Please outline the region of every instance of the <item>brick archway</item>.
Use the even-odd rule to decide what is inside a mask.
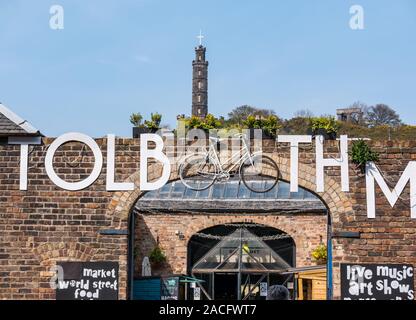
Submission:
[[[189,249],[189,243],[194,235],[197,233],[213,227],[231,223],[241,223],[256,224],[276,229],[290,236],[294,243],[296,248],[296,258],[294,262],[296,266],[300,265],[305,266],[311,262],[309,249],[317,247],[321,240],[321,235],[324,241],[325,240],[326,234],[326,217],[321,215],[319,223],[313,226],[308,226],[308,230],[313,228],[314,232],[312,236],[310,232],[305,232],[305,230],[299,227],[299,223],[295,225],[288,217],[280,216],[261,216],[253,214],[248,214],[244,216],[237,215],[208,216],[208,218],[204,218],[196,219],[194,223],[186,227],[184,234],[184,241],[187,244],[183,246]],[[175,251],[174,255],[177,256],[183,253]]]
[[[315,192],[316,182],[316,171],[314,167],[307,166],[299,162],[299,186],[300,186],[317,195],[327,207],[331,216],[333,226],[336,227],[345,217],[348,213],[352,213],[353,209],[351,200],[347,194],[341,191],[341,184],[332,177],[325,176],[325,192],[319,193]],[[117,225],[117,222],[123,221],[127,221],[133,206],[143,193],[139,189],[140,182],[139,173],[135,173],[126,180],[126,182],[134,182],[135,186],[135,190],[115,193],[111,201],[106,214],[110,215],[115,222],[113,225]],[[285,158],[280,158],[274,154],[269,154],[279,165],[281,173],[281,178],[286,181],[290,181],[290,160]],[[159,164],[152,164],[149,170],[149,180],[154,180],[158,178],[162,169]],[[171,182],[179,179],[176,166],[172,166],[170,181]]]
[[[91,261],[95,255],[95,250],[88,246],[83,244],[72,242],[74,243],[67,243],[62,242],[58,243],[46,243],[35,248],[33,250],[40,262],[40,266],[39,299],[55,299],[55,290],[51,288],[49,282],[52,276],[54,276],[54,272],[51,272],[51,267],[55,266],[57,261]]]
[[[352,203],[348,194],[341,191],[340,178],[335,179],[331,176],[325,175],[324,181],[325,185],[325,192],[319,193],[315,192],[316,186],[316,171],[315,166],[299,163],[299,186],[317,195],[327,207],[332,223],[332,228],[335,229],[341,226],[347,215],[353,212]],[[122,226],[126,224],[133,207],[142,194],[139,188],[140,182],[139,177],[139,173],[135,173],[125,181],[134,182],[136,187],[134,191],[118,192],[114,194],[107,211],[107,215],[111,216],[113,227]],[[278,163],[282,180],[290,181],[290,159],[280,157],[275,153],[266,154],[271,157]],[[340,296],[340,277],[338,264],[333,264],[333,290],[335,299]],[[155,180],[161,175],[162,167],[160,164],[151,164],[149,168],[149,181]],[[333,241],[333,261],[341,261],[344,254],[342,246],[337,243],[337,241]],[[210,224],[199,226],[190,226],[185,235],[185,238],[190,238],[192,233],[210,226]],[[172,166],[170,181],[171,182],[179,179],[177,166]],[[241,220],[241,217],[235,220]]]

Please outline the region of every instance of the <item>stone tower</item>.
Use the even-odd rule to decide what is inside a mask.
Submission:
[[[196,57],[192,64],[193,66],[192,98],[192,115],[202,118],[205,118],[208,113],[208,63],[205,59],[206,48],[202,45],[200,40],[200,45],[195,48]]]

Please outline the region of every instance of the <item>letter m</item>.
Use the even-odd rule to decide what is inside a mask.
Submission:
[[[411,217],[412,219],[416,219],[416,161],[410,161],[393,190],[391,191],[375,164],[372,162],[367,163],[366,168],[366,178],[367,200],[367,214],[368,218],[375,218],[375,180],[386,198],[392,208],[395,204],[409,181],[410,181],[410,195]]]

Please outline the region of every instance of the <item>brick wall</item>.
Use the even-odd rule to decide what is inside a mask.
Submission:
[[[130,210],[141,194],[139,189],[129,192],[105,192],[106,139],[96,139],[104,155],[104,166],[100,177],[93,185],[83,191],[71,192],[61,190],[51,183],[45,173],[44,164],[45,151],[52,140],[45,137],[44,145],[31,147],[27,191],[19,191],[19,160],[20,152],[18,146],[0,146],[0,299],[54,299],[54,290],[49,288],[50,267],[58,260],[77,261],[89,261],[110,260],[120,262],[120,298],[126,298],[127,274],[127,236],[99,235],[101,229],[116,229],[127,230]],[[319,195],[330,210],[334,231],[362,231],[361,239],[335,239],[334,244],[334,284],[335,296],[339,296],[339,262],[373,262],[410,263],[416,266],[416,221],[410,219],[409,194],[408,186],[393,210],[383,196],[377,197],[377,218],[372,220],[366,218],[365,179],[351,164],[350,175],[350,193],[340,192],[340,173],[338,168],[329,168],[325,179],[326,191]],[[392,142],[379,141],[371,143],[380,154],[380,167],[394,186],[409,160],[416,160],[416,141]],[[79,180],[88,175],[92,167],[92,154],[77,143],[70,143],[60,148],[55,157],[55,168],[60,176],[69,181]],[[139,149],[138,140],[117,138],[116,181],[134,181],[138,187]],[[315,191],[315,155],[313,147],[306,145],[300,149],[299,184],[310,190]],[[278,163],[284,180],[289,180],[289,147],[283,144],[276,148],[275,144],[269,141],[266,148]],[[193,231],[199,231],[202,226],[215,222],[211,216],[196,218],[186,217],[187,227],[186,236],[190,237]],[[143,224],[138,226],[139,230],[146,225],[151,230],[161,229],[159,220],[152,216],[142,218]],[[338,156],[338,148],[334,142],[327,142],[325,146],[325,157]],[[176,252],[183,257],[185,247],[182,242],[174,242]],[[283,226],[271,216],[264,223],[278,228]],[[170,242],[172,227],[167,225],[163,241]],[[183,260],[172,263],[175,270],[183,270]],[[160,171],[160,166],[154,165],[149,173],[155,177]],[[177,179],[176,171],[172,171],[171,179]],[[178,218],[171,217],[171,225],[175,224]],[[255,222],[259,217],[249,216]],[[378,186],[375,191],[380,194]],[[240,220],[239,215],[234,221]]]

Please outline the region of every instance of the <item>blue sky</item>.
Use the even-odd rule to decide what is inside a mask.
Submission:
[[[0,0],[0,101],[49,136],[56,136],[69,131],[77,131],[98,137],[111,132],[121,136],[131,136],[129,116],[132,112],[140,112],[147,117],[151,111],[161,112],[164,117],[162,122],[174,126],[177,113],[189,114],[191,109],[191,66],[198,33],[202,28],[209,62],[209,111],[218,116],[227,114],[232,108],[244,104],[273,109],[283,118],[291,117],[298,109],[309,109],[317,115],[335,113],[335,108],[347,106],[358,100],[370,105],[382,102],[394,107],[408,124],[416,124],[416,1],[412,0],[314,0],[257,1],[235,0],[163,0]],[[349,29],[350,5],[362,4],[365,14],[365,30],[353,30]],[[64,7],[64,30],[49,29],[49,9],[54,3]]]

